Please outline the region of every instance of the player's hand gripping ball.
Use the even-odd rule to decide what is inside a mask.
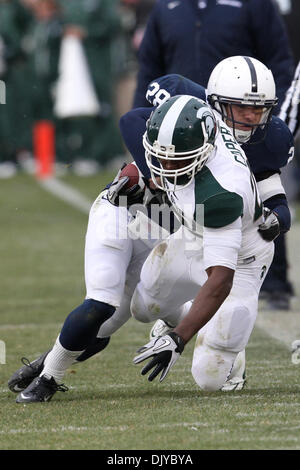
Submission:
[[[142,203],[144,193],[145,185],[144,178],[142,174],[134,163],[129,163],[131,164],[124,165],[118,173],[116,177],[108,189],[108,198],[111,203],[115,205],[125,205],[129,206],[138,203]],[[122,199],[119,198],[122,196]]]

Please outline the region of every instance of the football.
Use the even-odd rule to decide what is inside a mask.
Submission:
[[[142,175],[137,167],[134,163],[130,163],[125,166],[121,172],[119,176],[119,179],[125,176],[129,177],[129,180],[123,188],[128,189],[132,187],[137,184],[139,185],[141,189],[143,189],[145,185],[144,181],[143,180]]]

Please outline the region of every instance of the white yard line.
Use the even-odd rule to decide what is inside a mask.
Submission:
[[[52,194],[70,205],[75,208],[88,215],[92,202],[76,189],[70,186],[66,183],[54,177],[43,179],[37,181],[41,187]]]
[[[110,426],[103,426],[98,426],[93,427],[85,426],[80,427],[72,426],[60,426],[56,428],[51,427],[51,428],[36,429],[20,428],[14,429],[0,430],[0,435],[17,434],[47,433],[68,432],[80,432],[80,433],[89,431],[108,431],[112,430],[119,431],[124,431],[132,429],[132,426],[128,425]],[[149,429],[157,428],[162,429],[166,428],[181,427],[187,428],[191,427],[193,431],[202,428],[211,426],[211,423],[201,422],[183,422],[181,423],[157,423],[153,425],[141,424],[144,428],[151,428]],[[26,407],[27,405],[23,405]]]
[[[56,323],[38,323],[18,324],[10,324],[0,325],[0,331],[23,329],[37,329],[46,328],[44,329],[51,328],[56,328],[61,327],[62,323],[63,322],[58,322]]]
[[[105,426],[67,426],[61,426],[48,428],[34,429],[25,427],[23,428],[16,428],[0,430],[0,435],[35,434],[46,434],[62,432],[64,433],[69,432],[77,432],[81,433],[88,432],[115,431],[130,431],[133,427],[129,425]],[[145,429],[165,429],[177,427],[178,428],[186,428],[192,431],[200,431],[204,428],[208,429],[213,428],[214,434],[230,432],[229,429],[223,428],[219,429],[215,429],[213,423],[206,422],[202,421],[200,422],[195,422],[162,423],[148,424],[140,424]],[[260,441],[268,440],[277,441],[286,441],[286,440],[299,442],[299,437],[291,435],[279,436],[268,436],[270,435],[258,437]],[[249,428],[249,431],[257,429],[257,421],[252,421],[250,422],[243,422],[243,426]],[[290,428],[285,428],[284,431],[289,430],[292,432],[298,431],[299,426],[293,426]],[[272,425],[281,426],[283,421],[272,421]],[[241,437],[241,441],[252,441],[251,437]]]

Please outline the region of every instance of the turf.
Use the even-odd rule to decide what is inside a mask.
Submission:
[[[1,182],[0,189],[1,238],[0,251],[1,298],[0,303],[0,339],[6,343],[6,364],[0,364],[0,450],[45,449],[58,450],[130,450],[149,449],[153,450],[250,449],[300,449],[300,391],[299,366],[292,364],[290,352],[284,344],[268,335],[261,329],[255,328],[247,349],[247,386],[243,391],[231,393],[205,393],[198,390],[190,374],[193,344],[190,343],[164,383],[149,383],[140,374],[141,367],[131,364],[136,349],[146,341],[150,327],[131,320],[113,336],[107,349],[85,363],[72,367],[65,376],[65,382],[69,389],[67,393],[57,393],[50,402],[45,404],[17,405],[13,394],[7,388],[7,379],[21,365],[20,358],[24,355],[31,360],[52,345],[67,314],[82,301],[84,295],[83,252],[87,216],[46,192],[29,176],[21,175],[15,178]],[[105,174],[101,177],[77,178],[70,176],[64,179],[92,200],[112,175]]]

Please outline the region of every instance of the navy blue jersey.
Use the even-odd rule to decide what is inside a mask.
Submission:
[[[134,107],[148,106],[145,95],[148,84],[157,77],[172,73],[178,73],[206,87],[209,77],[214,67],[222,60],[230,56],[243,55],[257,58],[272,70],[280,103],[292,80],[295,65],[288,42],[288,36],[282,19],[278,12],[273,0],[241,0],[227,1],[207,0],[203,2],[196,0],[157,0],[150,14],[144,36],[138,52],[139,67],[137,88],[134,101]]]
[[[280,173],[280,168],[285,167],[293,155],[293,138],[291,133],[286,124],[277,117],[272,117],[268,125],[264,140],[256,144],[243,144],[242,147],[248,159],[252,172],[261,179],[260,175],[269,172],[273,173],[277,172]],[[120,129],[125,143],[129,151],[133,157],[144,176],[150,178],[150,172],[145,160],[143,144],[142,139],[146,129],[146,122],[155,108],[137,108],[128,112],[120,120]],[[256,133],[263,132],[258,129]]]
[[[261,135],[264,131],[258,128],[248,143],[241,145],[248,159],[252,171],[257,178],[261,178],[259,175],[265,172],[280,172],[280,168],[283,168],[293,158],[294,146],[292,134],[288,127],[282,120],[277,117],[273,116],[267,126],[265,137],[261,141]],[[261,142],[254,144],[256,140]]]
[[[283,121],[277,117],[273,116],[268,124],[264,139],[261,139],[263,131],[258,129],[247,144],[241,145],[248,159],[252,171],[255,176],[269,171],[274,172],[280,172],[280,169],[286,165],[293,155],[293,136],[287,125]],[[188,94],[206,101],[206,89],[202,86],[180,75],[174,74],[170,74],[159,78],[151,82],[146,93],[148,101],[153,105],[158,105],[167,97],[182,94]],[[154,108],[139,108],[131,111],[121,119],[120,124],[122,135],[129,150],[132,154],[142,172],[151,175],[144,160],[144,151],[142,143],[142,136],[145,131],[145,124],[151,113]]]

